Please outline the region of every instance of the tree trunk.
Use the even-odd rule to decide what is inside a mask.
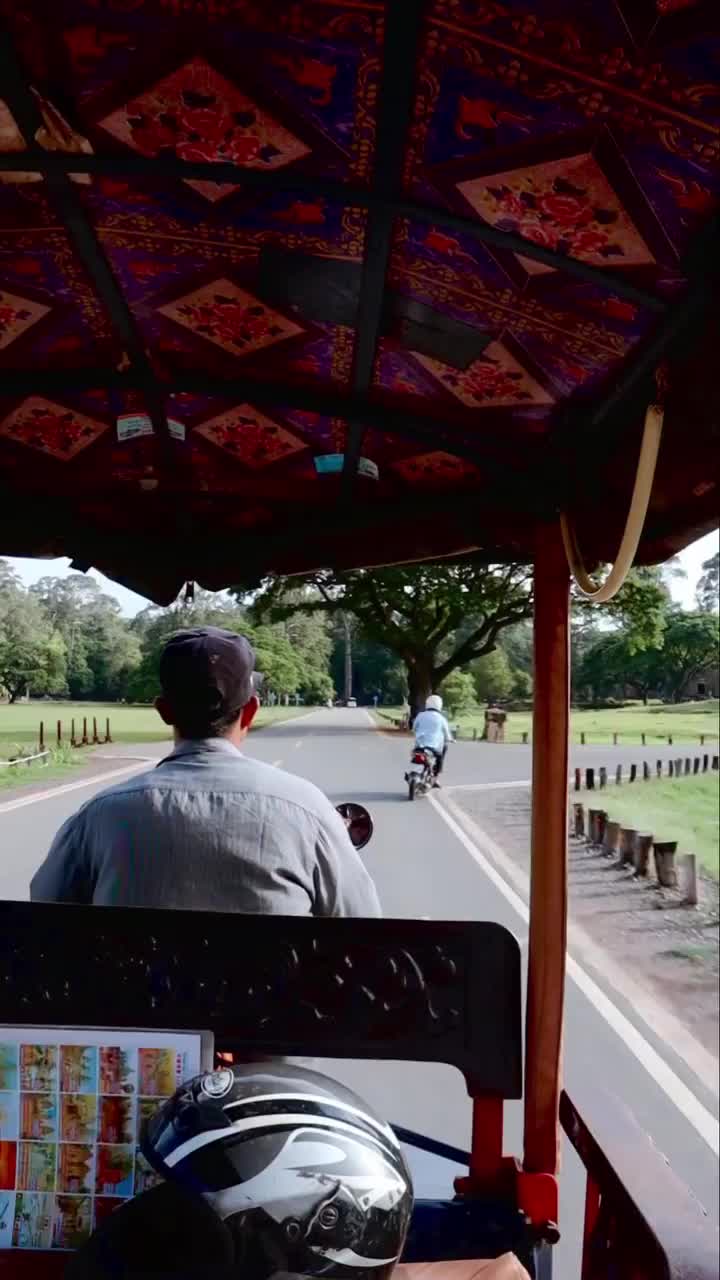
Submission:
[[[408,683],[408,697],[412,719],[424,708],[427,697],[433,692],[433,673],[431,663],[424,657],[405,658]]]

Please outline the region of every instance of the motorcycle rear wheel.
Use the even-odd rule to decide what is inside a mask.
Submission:
[[[409,801],[414,801],[416,793],[416,787],[417,781],[415,776],[410,776],[408,783],[408,797]]]

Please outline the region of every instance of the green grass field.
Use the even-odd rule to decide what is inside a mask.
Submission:
[[[674,743],[699,743],[701,735],[705,735],[707,741],[716,740],[719,735],[720,720],[718,699],[701,702],[674,705],[652,704],[646,706],[635,704],[623,708],[600,710],[574,710],[571,714],[571,735],[574,742],[579,743],[584,732],[586,744],[612,744],[614,734],[618,735],[618,745],[639,745],[645,733],[647,746],[666,743],[670,734]],[[506,724],[506,742],[521,742],[523,733],[527,733],[530,739],[532,728],[532,712],[509,712]],[[472,738],[474,729],[480,737],[484,724],[484,714],[482,708],[450,717],[452,725],[459,725],[460,738]],[[400,716],[400,709],[381,708],[382,716]]]
[[[110,719],[111,736],[114,742],[141,743],[169,739],[170,733],[152,707],[117,704],[96,704],[40,701],[13,705],[0,704],[0,758],[4,748],[18,746],[27,749],[38,743],[40,721],[44,721],[46,746],[55,743],[57,721],[62,720],[64,739],[70,741],[71,719],[75,719],[76,734],[81,735],[83,717],[87,718],[89,731],[92,735],[92,719],[96,716],[99,734],[104,734],[106,718]],[[262,707],[254,724],[259,727],[307,713],[308,707]]]
[[[638,782],[616,788],[613,784],[601,792],[572,793],[572,797],[588,805],[602,805],[611,819],[629,827],[654,834],[658,839],[678,840],[678,853],[695,853],[705,870],[718,878],[720,802],[717,773],[711,773],[703,776]]]

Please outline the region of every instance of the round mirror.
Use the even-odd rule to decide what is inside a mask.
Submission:
[[[346,802],[336,806],[338,812],[345,822],[350,839],[355,848],[359,850],[367,845],[373,833],[373,822],[370,814],[364,806],[351,802]]]

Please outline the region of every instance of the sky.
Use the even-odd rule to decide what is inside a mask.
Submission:
[[[686,578],[673,580],[671,588],[674,599],[684,607],[690,609],[694,606],[696,582],[701,572],[702,563],[709,558],[718,550],[720,535],[715,531],[694,543],[683,551],[678,558],[686,574]],[[43,576],[66,576],[71,572],[68,559],[44,560],[17,558],[6,558],[27,587]],[[145,598],[106,578],[95,570],[90,570],[91,575],[101,584],[104,591],[118,600],[125,616],[133,616],[149,604]]]

